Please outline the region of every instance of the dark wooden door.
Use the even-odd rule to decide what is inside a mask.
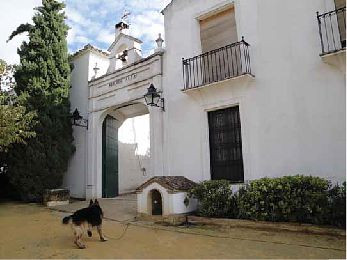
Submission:
[[[162,198],[160,192],[158,190],[154,190],[151,192],[152,202],[152,215],[162,215]]]
[[[209,129],[210,158],[211,172],[211,179],[225,179],[234,182],[244,182],[244,175],[242,151],[241,126],[239,110],[238,106],[225,109],[214,111],[208,113]]]
[[[118,135],[117,120],[110,116],[107,116],[103,122],[102,131],[102,196],[105,198],[110,198],[118,196]]]

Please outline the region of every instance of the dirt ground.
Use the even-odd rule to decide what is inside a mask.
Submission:
[[[50,210],[35,204],[1,203],[0,208],[0,258],[201,258],[341,258],[345,259],[346,255],[345,246],[345,237],[326,236],[292,232],[286,232],[262,231],[249,229],[233,228],[226,230],[220,230],[216,228],[202,227],[182,228],[184,227],[145,226],[140,223],[134,223],[127,225],[114,221],[106,220],[104,224],[104,232],[109,241],[100,243],[95,230],[92,238],[84,238],[87,249],[77,249],[72,242],[72,231],[70,226],[61,224],[62,217],[68,214]]]

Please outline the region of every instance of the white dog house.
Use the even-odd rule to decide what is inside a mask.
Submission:
[[[182,176],[157,176],[152,178],[143,184],[136,190],[137,194],[137,203],[138,213],[148,215],[161,215],[165,216],[183,214],[197,210],[197,199],[187,198],[187,191],[195,186],[196,183]]]

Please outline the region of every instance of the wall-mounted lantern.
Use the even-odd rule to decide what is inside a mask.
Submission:
[[[76,108],[73,113],[71,117],[72,121],[72,125],[83,127],[87,128],[88,130],[88,119],[84,119],[80,114],[77,108]]]
[[[149,106],[159,107],[162,108],[162,111],[165,111],[164,102],[164,98],[161,97],[161,92],[158,92],[156,88],[155,88],[153,84],[151,84],[147,92],[144,96],[146,104]]]
[[[162,33],[159,33],[158,38],[159,39],[155,40],[157,44],[157,48],[162,49],[164,40],[162,39],[161,34]]]

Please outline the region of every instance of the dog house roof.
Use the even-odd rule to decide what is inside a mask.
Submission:
[[[173,192],[180,191],[186,191],[192,188],[197,185],[196,183],[182,176],[155,176],[150,179],[146,182],[144,183],[136,189],[136,192],[140,192],[145,188],[151,184],[155,182],[159,184],[165,188],[169,191]]]

